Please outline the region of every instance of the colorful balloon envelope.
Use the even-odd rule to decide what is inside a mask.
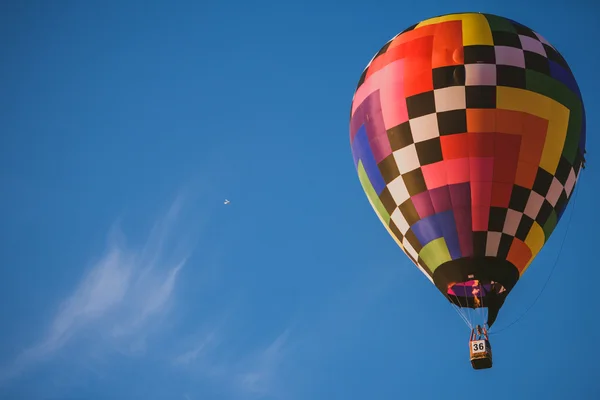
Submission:
[[[421,22],[403,31],[383,46],[364,70],[353,97],[350,122],[351,149],[360,182],[376,214],[405,253],[451,303],[462,309],[486,309],[485,322],[491,327],[507,296],[548,240],[564,213],[585,162],[585,111],[581,94],[571,69],[559,52],[538,33],[515,21],[491,14],[463,13],[439,16]]]

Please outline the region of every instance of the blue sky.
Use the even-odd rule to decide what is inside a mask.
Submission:
[[[0,220],[0,306],[0,398],[25,400],[222,399],[332,400],[465,398],[481,395],[488,399],[600,399],[597,376],[598,308],[594,289],[600,276],[596,263],[598,217],[593,194],[600,181],[595,161],[600,83],[597,78],[598,53],[589,47],[600,34],[597,8],[584,0],[576,0],[551,8],[540,1],[366,2],[351,1],[233,2],[76,2],[3,2],[0,6],[0,109]],[[468,361],[468,329],[440,294],[395,244],[370,208],[354,170],[348,136],[349,105],[360,74],[373,55],[393,35],[424,18],[455,11],[482,11],[508,16],[541,33],[562,52],[578,79],[588,110],[588,165],[579,182],[576,197],[551,239],[509,297],[494,327],[500,329],[518,318],[542,290],[569,226],[557,268],[537,304],[515,325],[493,337],[495,367],[473,372]]]

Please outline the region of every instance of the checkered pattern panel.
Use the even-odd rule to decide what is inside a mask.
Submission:
[[[407,29],[386,43],[373,58],[361,76],[352,103],[350,125],[350,138],[354,160],[362,185],[373,207],[392,236],[418,267],[431,279],[436,268],[447,261],[471,256],[491,256],[506,259],[523,273],[548,239],[564,212],[584,164],[585,146],[585,112],[579,88],[567,63],[557,50],[539,34],[512,20],[489,14],[467,13],[446,15],[423,21]]]

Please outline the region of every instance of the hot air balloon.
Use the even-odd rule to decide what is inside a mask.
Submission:
[[[539,34],[511,19],[485,13],[462,13],[444,15],[425,20],[408,28],[386,43],[368,64],[360,78],[352,101],[350,123],[351,150],[360,182],[372,207],[391,236],[410,259],[462,315],[471,329],[471,363],[475,369],[492,367],[492,360],[488,334],[506,298],[547,241],[563,215],[585,163],[586,123],[582,96],[571,69],[558,50]],[[475,324],[465,317],[483,311],[481,323]]]

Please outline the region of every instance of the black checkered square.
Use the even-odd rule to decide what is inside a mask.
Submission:
[[[544,197],[546,197],[551,187],[554,176],[542,168],[538,167],[538,169],[535,180],[533,185],[532,190]],[[568,176],[568,170],[567,173]]]
[[[559,182],[564,186],[566,183],[570,172],[572,168],[572,166],[570,162],[563,156],[561,156],[555,175],[554,175]]]
[[[498,86],[503,86],[524,89],[526,88],[526,70],[522,68],[514,66],[501,65],[497,65],[496,68],[497,77],[496,80]]]
[[[521,241],[525,241],[526,238],[530,231],[532,226],[533,226],[534,220],[525,214],[523,214],[515,235],[515,237],[521,240]]]
[[[387,130],[388,138],[393,152],[401,149],[414,143],[411,129],[409,120]]]
[[[423,192],[427,191],[427,187],[424,178],[423,174],[420,168],[411,171],[403,174],[402,178],[411,197]]]
[[[545,199],[539,212],[535,219],[535,220],[540,226],[544,226],[551,214],[554,209],[554,208],[550,202],[549,202]]]
[[[550,76],[550,65],[548,59],[542,55],[526,50],[525,49],[524,53],[526,69],[542,73],[546,75]]]
[[[471,46],[464,46],[464,64],[478,64],[476,63],[494,64],[496,63],[496,59],[494,46],[482,45],[475,45]]]
[[[461,86],[465,84],[465,69],[464,65],[459,65],[455,66],[447,66],[433,69],[432,72],[433,83],[434,89],[439,89],[452,86]]]
[[[443,112],[438,112],[437,115],[439,132],[440,136],[445,135],[449,135],[459,133],[463,133],[467,132],[467,126],[466,109],[459,110],[455,110]]]
[[[435,100],[433,91],[430,91],[422,93],[416,95],[407,97],[406,102],[408,114],[409,119],[412,119],[424,116],[430,114],[435,113]]]
[[[415,144],[419,160],[421,166],[435,163],[443,160],[440,138],[436,137]]]
[[[379,170],[386,184],[388,184],[397,178],[400,174],[396,160],[393,153],[392,153],[381,161],[378,165]]]
[[[413,225],[421,219],[411,199],[409,198],[400,205],[398,207],[409,227]]]
[[[487,244],[487,231],[474,231],[473,234],[473,252],[475,257],[484,257]]]
[[[493,38],[493,42],[495,46],[505,46],[518,48],[522,48],[521,42],[518,34],[516,33],[504,31],[493,31],[492,34]]]
[[[502,232],[505,222],[507,214],[507,209],[503,207],[491,207],[490,210],[488,225],[488,230],[495,232]]]
[[[476,108],[480,109],[487,108],[496,108],[496,86],[467,86],[465,95],[466,99],[466,108]]]
[[[518,185],[513,185],[511,196],[509,203],[509,208],[519,212],[523,213],[529,198],[530,191],[531,190]]]

